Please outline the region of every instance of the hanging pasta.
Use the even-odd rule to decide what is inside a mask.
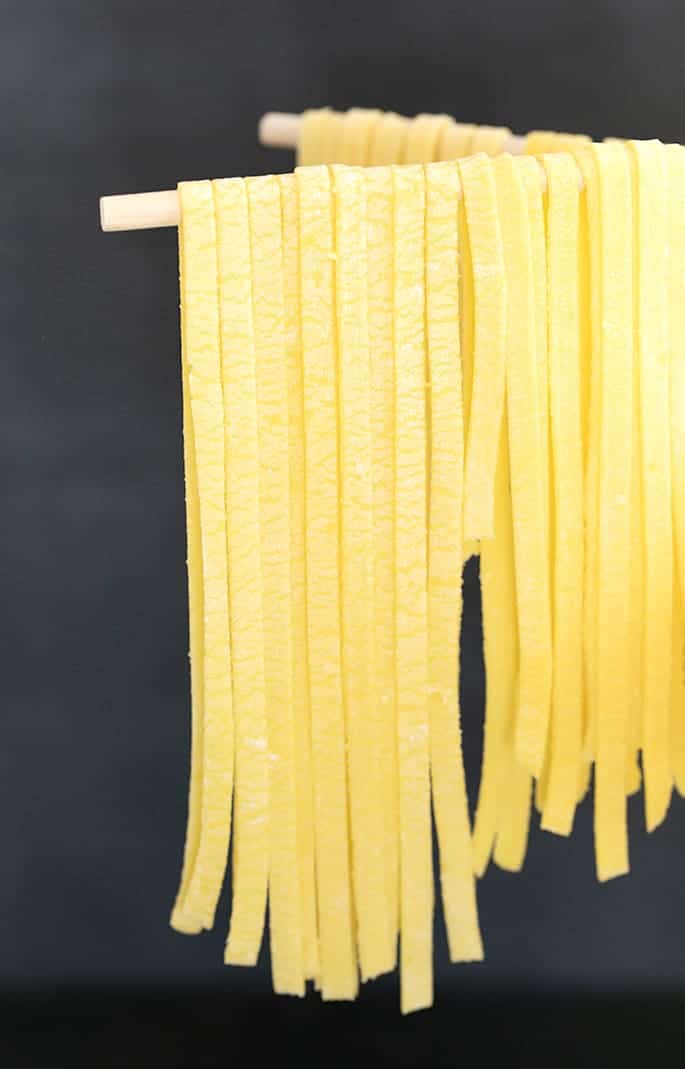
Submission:
[[[535,131],[515,146],[507,128],[467,126],[444,115],[404,117],[360,108],[341,114],[324,108],[302,118],[296,173],[179,186],[182,365],[192,698],[191,776],[184,864],[171,924],[185,933],[211,928],[232,842],[232,903],[226,962],[254,965],[260,951],[268,897],[273,989],[300,997],[311,980],[325,999],[354,999],[360,984],[400,965],[402,1012],[428,1007],[433,999],[433,817],[450,959],[467,962],[483,957],[474,883],[490,863],[517,872],[525,861],[534,797],[543,830],[567,837],[593,772],[596,875],[603,881],[628,871],[627,797],[644,783],[648,830],[665,819],[673,786],[685,792],[685,442],[682,413],[685,396],[685,149],[653,141],[594,144],[582,136]],[[487,698],[481,775],[472,835],[461,746],[459,691],[462,560],[479,551]]]

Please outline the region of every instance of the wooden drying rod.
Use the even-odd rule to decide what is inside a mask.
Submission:
[[[108,196],[100,197],[100,220],[102,231],[109,232],[178,226],[180,219],[180,207],[177,189],[152,192]],[[298,144],[302,116],[269,111],[261,118],[258,128],[259,139],[262,145],[275,148],[296,149]],[[517,155],[523,151],[524,138],[512,134],[505,150]]]

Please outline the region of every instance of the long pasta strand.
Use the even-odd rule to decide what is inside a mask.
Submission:
[[[449,117],[444,115],[427,115],[423,114],[415,117],[410,123],[404,147],[403,163],[426,163],[436,160],[442,131],[449,121]]]
[[[629,143],[632,155],[637,224],[638,249],[636,309],[638,330],[644,549],[644,642],[643,751],[647,829],[652,830],[664,819],[670,800],[672,785],[669,755],[670,656],[672,637],[673,531],[670,456],[670,367],[666,358],[668,333],[667,293],[664,286],[666,235],[666,177],[662,145],[658,142],[633,142]]]
[[[548,314],[554,500],[553,607],[554,663],[548,785],[542,820],[543,828],[567,836],[571,830],[576,806],[582,742],[582,601],[583,579],[583,460],[581,426],[581,391],[579,293],[579,208],[578,171],[572,157],[546,155],[541,159],[547,176],[547,247],[549,307]]]
[[[430,486],[428,582],[430,752],[434,810],[440,851],[441,884],[451,960],[481,960],[483,953],[477,913],[467,799],[461,747],[459,696],[459,643],[462,599],[463,453],[462,392],[459,337],[458,212],[460,183],[457,165],[448,163],[426,166],[426,308],[428,363],[431,402],[430,437]]]
[[[462,124],[451,120],[442,127],[438,149],[438,160],[451,160],[469,155],[477,127],[472,124]]]
[[[186,903],[188,887],[194,868],[200,834],[203,781],[204,663],[203,593],[202,584],[202,559],[194,436],[190,400],[188,360],[181,358],[182,378],[183,430],[189,619],[189,650],[191,689],[191,755],[188,810],[182,876],[170,920],[171,927],[187,934],[197,934],[202,931],[202,919],[188,914]],[[181,326],[182,352],[187,349],[187,314],[181,301]],[[179,264],[181,277],[185,275],[182,221],[179,227]]]
[[[280,176],[283,235],[286,358],[287,362],[289,410],[290,518],[290,556],[293,658],[293,700],[296,745],[297,829],[305,977],[312,980],[320,974],[317,918],[311,732],[309,697],[309,669],[307,651],[305,465],[305,433],[302,352],[300,321],[299,215],[295,175]]]
[[[319,163],[324,161],[330,150],[329,146],[324,146],[323,140],[326,129],[333,113],[328,108],[307,110],[302,114],[296,153],[298,166],[307,166]]]
[[[397,722],[395,644],[395,524],[394,491],[395,384],[393,342],[393,179],[390,167],[371,167],[365,173],[367,201],[368,301],[369,339],[372,383],[373,491],[374,590],[375,700],[382,714],[382,762],[384,794],[386,894],[391,968],[396,963],[399,922],[399,806],[396,726]]]
[[[181,208],[180,240],[182,247],[181,299],[183,310],[183,355],[186,384],[190,401],[197,495],[199,503],[199,536],[202,556],[203,666],[202,786],[199,830],[192,868],[188,870],[184,897],[177,903],[172,919],[181,930],[195,930],[198,922],[211,929],[226,867],[230,832],[233,782],[233,724],[230,633],[227,588],[227,560],[224,473],[223,400],[217,278],[216,234],[211,182],[192,182],[179,185]]]
[[[253,748],[251,740],[266,738],[263,595],[260,558],[259,457],[255,342],[253,315],[253,285],[247,193],[244,179],[217,180],[212,186],[217,223],[223,391],[223,424],[226,464],[226,500],[233,676],[233,694],[236,737],[236,766],[233,868],[233,904],[230,957],[246,964],[255,962],[258,953],[266,902],[268,857],[268,765],[266,751]]]
[[[541,421],[536,343],[533,260],[528,224],[528,208],[523,174],[525,167],[539,167],[532,159],[518,159],[505,155],[494,162],[507,276],[508,323],[507,346],[507,401],[520,660],[515,731],[516,754],[521,764],[535,775],[540,775],[544,762],[550,704],[552,667],[547,518],[544,503],[544,477],[540,447]]]
[[[664,147],[668,186],[668,279],[670,346],[670,428],[675,557],[677,581],[674,585],[673,655],[671,706],[671,744],[673,759],[673,774],[676,787],[681,795],[685,794],[685,625],[683,612],[685,605],[685,422],[682,417],[685,410],[685,303],[682,299],[682,287],[685,270],[685,151],[681,145],[669,145]]]
[[[339,154],[339,162],[347,165],[366,166],[370,161],[370,150],[375,128],[381,118],[382,113],[376,110],[352,108],[345,115],[342,129]]]
[[[431,1005],[433,996],[432,938],[433,926],[433,889],[431,835],[427,683],[428,679],[426,504],[426,426],[424,300],[425,185],[422,166],[394,167],[394,327],[396,426],[395,440],[397,689],[398,745],[400,790],[401,880],[401,1006],[404,1013]]]
[[[468,230],[475,305],[473,344],[473,375],[468,416],[465,473],[464,535],[466,539],[492,538],[494,533],[494,483],[498,454],[498,444],[504,406],[505,361],[504,338],[506,312],[502,271],[501,234],[492,164],[488,157],[481,155],[459,162]]]
[[[474,871],[481,877],[486,870],[498,831],[512,818],[517,828],[521,822],[520,812],[508,813],[510,800],[507,789],[514,775],[517,782],[525,783],[530,799],[530,775],[525,769],[514,769],[514,711],[518,664],[518,641],[509,464],[508,421],[505,412],[495,487],[495,538],[482,541],[480,562],[486,689],[482,769],[473,833]],[[517,867],[520,852],[516,844],[513,860],[507,860],[507,866]]]
[[[630,465],[617,463],[617,458],[630,452],[632,437],[633,338],[632,321],[632,262],[630,223],[632,215],[629,161],[624,146],[617,144],[596,146],[593,150],[598,167],[601,220],[600,240],[601,362],[598,405],[599,430],[598,599],[596,684],[597,688],[597,745],[596,762],[595,835],[598,879],[605,880],[628,870],[628,861],[625,790],[626,713],[629,697],[630,541]]]
[[[405,140],[407,136],[409,127],[409,121],[403,117],[391,112],[384,113],[374,128],[369,153],[369,162],[370,166],[389,165],[397,162],[403,157]]]
[[[339,389],[341,518],[342,642],[355,912],[361,974],[365,981],[391,969],[384,856],[385,832],[383,813],[382,742],[383,724],[372,681],[375,675],[373,537],[373,488],[371,410],[371,380],[367,304],[366,190],[362,168],[332,167],[332,183],[335,200],[335,256]]]
[[[321,988],[324,999],[350,999],[356,996],[358,986],[352,925],[341,659],[340,611],[339,512],[336,379],[337,373],[334,325],[333,230],[329,173],[326,167],[312,167],[296,171],[300,211],[301,319],[304,378],[308,647],[314,783],[318,905],[321,963]]]

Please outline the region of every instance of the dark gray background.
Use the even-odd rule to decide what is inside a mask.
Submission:
[[[4,0],[0,4],[0,305],[3,337],[0,398],[1,521],[0,526],[0,988],[6,992],[119,984],[127,988],[268,988],[267,972],[227,970],[221,964],[226,908],[213,935],[191,940],[172,933],[166,923],[180,867],[185,811],[189,724],[175,231],[101,235],[96,212],[99,194],[165,188],[182,179],[288,170],[293,157],[257,147],[256,122],[264,110],[366,104],[405,112],[447,111],[466,121],[508,124],[518,132],[535,127],[684,140],[681,5],[663,2],[517,2],[285,2]],[[640,803],[631,806],[633,874],[603,887],[595,883],[589,806],[584,806],[571,842],[533,831],[525,873],[517,878],[491,870],[479,890],[488,961],[477,967],[449,967],[440,948],[438,997],[453,989],[681,990],[685,984],[685,805],[676,799],[665,827],[646,837]],[[482,694],[477,596],[470,572],[464,715],[471,784],[477,782]]]

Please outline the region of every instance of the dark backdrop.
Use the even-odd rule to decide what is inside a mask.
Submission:
[[[510,125],[516,132],[539,128],[684,140],[681,5],[660,0],[423,2],[167,0],[1,0],[0,5],[0,311],[3,339],[1,368],[0,679],[0,991],[10,994],[108,989],[183,993],[210,987],[232,997],[269,988],[268,970],[227,970],[221,964],[226,908],[213,935],[189,940],[169,931],[167,919],[179,872],[185,815],[189,723],[175,231],[102,235],[98,227],[97,197],[104,193],[166,188],[183,179],[288,170],[293,156],[258,148],[256,124],[264,110],[365,104],[404,112],[447,111],[463,120]],[[571,999],[573,992],[681,992],[685,987],[685,804],[675,799],[667,825],[647,838],[640,803],[631,805],[632,875],[603,887],[594,880],[590,810],[585,804],[570,842],[533,831],[525,872],[516,878],[491,869],[479,889],[488,960],[482,966],[448,967],[443,948],[438,951],[437,1000],[534,989]],[[482,697],[476,576],[470,569],[464,700],[470,781],[477,782]],[[354,1021],[351,1010],[312,1010],[313,1019]],[[380,985],[396,998],[395,980]]]

